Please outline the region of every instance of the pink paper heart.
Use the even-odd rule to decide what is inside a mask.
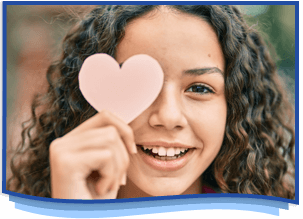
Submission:
[[[121,118],[128,124],[138,116],[152,104],[159,94],[162,88],[164,75],[161,67],[157,61],[150,56],[142,54],[133,56],[125,61],[121,68],[114,58],[106,54],[100,53],[88,57],[84,62],[79,73],[79,87],[83,95],[90,105],[98,111],[106,110],[110,111]]]

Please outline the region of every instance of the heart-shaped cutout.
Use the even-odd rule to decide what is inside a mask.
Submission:
[[[106,110],[110,111],[122,119],[128,124],[138,116],[152,104],[159,94],[162,88],[164,75],[161,67],[157,61],[148,55],[143,54],[132,56],[124,62],[121,68],[114,58],[104,53],[99,53],[88,57],[84,62],[79,73],[79,88],[87,102],[98,111]]]

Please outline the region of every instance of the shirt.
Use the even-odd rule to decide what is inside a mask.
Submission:
[[[216,191],[211,188],[207,186],[203,185],[202,188],[202,193],[216,193]]]

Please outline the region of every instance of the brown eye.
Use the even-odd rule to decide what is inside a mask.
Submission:
[[[201,94],[214,93],[214,91],[208,87],[202,84],[197,84],[199,85],[194,85],[190,87],[185,91],[188,92],[192,92]]]

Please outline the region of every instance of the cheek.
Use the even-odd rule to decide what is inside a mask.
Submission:
[[[197,106],[191,108],[190,119],[191,126],[193,131],[196,135],[202,142],[205,147],[220,147],[222,143],[225,131],[227,111],[225,100],[219,101],[212,101],[197,103]]]

